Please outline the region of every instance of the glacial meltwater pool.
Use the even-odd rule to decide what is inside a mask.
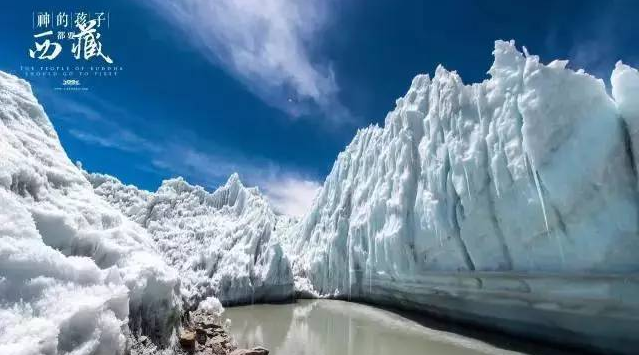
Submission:
[[[485,354],[515,354],[515,352],[504,350],[484,342],[453,333],[433,329],[389,311],[361,304],[332,300],[298,300],[297,303],[278,305],[257,305],[226,308],[225,317],[232,320],[231,332],[240,347],[244,348],[262,345],[268,348],[273,355],[415,355],[421,354],[438,355]]]

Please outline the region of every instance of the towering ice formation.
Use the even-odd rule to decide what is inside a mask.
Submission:
[[[166,261],[180,271],[182,293],[190,307],[196,307],[198,302],[213,294],[226,304],[247,303],[265,301],[281,301],[293,297],[293,282],[288,260],[275,235],[289,227],[289,219],[275,214],[264,197],[257,188],[244,188],[237,174],[233,174],[224,186],[211,193],[198,186],[190,185],[181,178],[165,180],[155,194],[130,186],[126,186],[113,177],[99,174],[88,174],[96,193],[118,208],[149,231]]]
[[[639,157],[639,70],[626,65],[619,61],[616,65],[616,67],[612,74],[611,80],[612,86],[612,94],[617,104],[619,112],[625,123],[632,150],[633,165],[636,174],[637,170],[637,162],[636,157]]]
[[[151,239],[144,229],[129,220],[94,193],[92,187],[79,170],[69,161],[47,116],[33,95],[29,83],[0,71],[0,354],[124,354],[128,331],[146,334],[157,343],[167,345],[179,318],[181,304],[177,294],[179,285],[177,272],[164,263],[154,247]]]
[[[360,130],[347,148],[338,157],[310,211],[290,235],[294,274],[316,293],[388,303],[427,310],[492,326],[542,336],[606,347],[623,347],[638,341],[632,330],[639,322],[639,301],[629,295],[638,291],[636,273],[639,269],[639,214],[636,178],[639,115],[639,76],[635,69],[619,64],[612,78],[614,100],[607,95],[604,82],[581,71],[566,70],[566,60],[543,65],[538,57],[518,52],[513,42],[496,41],[490,78],[479,84],[464,85],[458,74],[438,67],[432,80],[428,75],[416,76],[406,96],[397,100],[397,108],[387,115],[384,128],[373,126]]]

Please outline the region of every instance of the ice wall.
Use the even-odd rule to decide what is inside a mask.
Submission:
[[[0,354],[124,354],[128,333],[144,334],[160,345],[166,345],[179,319],[181,303],[178,296],[178,274],[162,260],[145,230],[129,220],[94,193],[92,187],[79,170],[69,160],[61,146],[56,133],[44,111],[33,95],[29,83],[0,71]]]
[[[418,74],[405,97],[398,99],[396,108],[386,116],[384,127],[372,126],[358,131],[352,142],[338,157],[309,213],[290,235],[294,274],[307,282],[297,283],[312,293],[370,300],[425,309],[442,308],[442,313],[487,322],[493,316],[495,324],[506,324],[506,320],[526,324],[553,323],[552,318],[544,319],[532,300],[561,309],[565,306],[586,307],[591,299],[626,302],[632,292],[612,291],[613,286],[575,286],[575,291],[554,295],[548,286],[556,283],[549,279],[532,286],[525,274],[592,275],[614,273],[632,276],[639,268],[639,215],[636,184],[636,158],[639,81],[637,71],[620,63],[612,77],[614,101],[607,93],[603,81],[580,71],[567,70],[565,60],[543,65],[538,57],[517,51],[514,42],[496,41],[490,78],[479,84],[465,85],[457,73],[438,67],[433,77]],[[494,303],[526,299],[532,303],[520,305],[508,315],[508,307],[494,308]],[[562,324],[560,311],[554,328],[580,333],[579,326]],[[523,276],[500,285],[502,278],[485,275]],[[572,318],[564,323],[579,323],[581,318]],[[432,299],[438,293],[447,297]]]
[[[293,281],[288,259],[284,254],[275,235],[288,228],[291,222],[288,218],[276,215],[258,189],[244,187],[237,174],[233,174],[224,186],[211,193],[198,186],[190,185],[181,178],[165,180],[155,194],[130,186],[126,186],[113,177],[99,174],[87,174],[97,193],[149,231],[166,261],[180,271],[183,296],[190,307],[196,307],[198,302],[213,294],[227,305],[265,301],[280,301],[293,298]]]
[[[634,182],[636,178],[625,137],[628,133],[613,100],[607,95],[603,81],[584,73],[565,69],[566,62],[556,61],[544,66],[537,57],[518,52],[513,43],[497,41],[495,49],[495,61],[489,72],[491,78],[480,84],[464,85],[457,74],[438,67],[432,80],[426,75],[416,76],[407,95],[397,101],[397,108],[387,115],[384,128],[374,126],[360,130],[345,151],[340,154],[316,202],[298,230],[296,267],[313,279],[313,285],[323,292],[346,291],[354,282],[348,271],[358,270],[368,274],[410,275],[424,270],[535,271],[635,271],[639,265],[635,253],[639,250],[637,197]],[[620,103],[630,122],[637,116],[630,97]]]
[[[637,162],[636,158],[639,157],[639,73],[636,69],[624,64],[620,60],[616,65],[616,67],[612,74],[611,80],[612,86],[612,94],[625,124],[628,139],[630,144],[627,145],[631,147],[631,157],[633,161],[633,165],[636,175],[637,171]]]

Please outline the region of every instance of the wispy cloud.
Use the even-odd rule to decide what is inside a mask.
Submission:
[[[329,61],[319,56],[313,47],[332,14],[331,5],[332,0],[177,0],[173,1],[155,0],[144,3],[155,9],[172,23],[182,29],[185,37],[210,60],[244,83],[254,93],[268,104],[283,110],[295,117],[308,113],[310,109],[318,108],[331,116],[347,116],[346,111],[337,98],[338,86]]]
[[[138,155],[148,161],[147,165],[136,167],[144,171],[150,171],[164,175],[182,176],[191,183],[214,189],[223,183],[232,173],[237,172],[245,183],[250,186],[256,185],[262,189],[277,212],[298,216],[306,212],[320,183],[292,168],[283,166],[272,160],[261,157],[249,157],[236,150],[218,146],[209,141],[202,141],[194,132],[184,129],[168,128],[156,123],[153,130],[156,136],[152,138],[144,135],[145,131],[136,131],[127,126],[139,118],[122,109],[102,100],[90,99],[82,102],[60,97],[56,102],[63,107],[56,111],[65,122],[68,134],[84,143],[117,150]],[[117,123],[106,118],[119,117]]]
[[[308,212],[315,197],[321,186],[318,182],[295,177],[285,177],[281,179],[272,180],[265,183],[264,188],[266,194],[270,202],[276,211],[284,214],[301,217]]]
[[[598,29],[594,35],[589,37],[577,39],[570,50],[569,55],[573,67],[584,69],[591,74],[608,82],[614,65],[613,63],[617,60],[614,56],[614,48],[615,44],[612,39],[614,36],[611,26],[612,20],[607,16],[603,16],[594,24]]]
[[[627,10],[623,3],[610,1],[597,4],[596,9],[590,9],[588,21],[579,26],[572,26],[568,28],[562,27],[563,23],[554,25],[557,27],[550,29],[545,39],[545,44],[550,53],[561,53],[568,40],[569,46],[567,57],[570,61],[569,66],[573,69],[582,69],[609,84],[610,76],[615,64],[619,60],[632,61],[637,58],[633,52],[623,51],[633,43],[628,41],[629,36],[622,22],[632,19],[622,15]]]
[[[87,93],[82,96],[82,101],[50,90],[38,93],[49,99],[54,107],[47,107],[56,113],[55,119],[64,121],[70,135],[83,142],[108,148],[113,148],[128,152],[148,152],[157,153],[162,150],[161,146],[153,141],[143,137],[121,124],[115,122],[114,118],[121,122],[131,122],[140,121],[140,118],[134,116],[124,109],[115,106],[93,95]]]
[[[257,185],[267,197],[275,211],[292,216],[301,216],[307,212],[320,186],[320,182],[302,176],[297,172],[289,170],[271,161],[260,159],[249,160],[244,157],[235,155],[232,162],[228,157],[182,145],[170,145],[170,153],[153,160],[153,166],[160,169],[168,170],[176,174],[185,176],[192,183],[196,183],[211,188],[218,187],[210,185],[210,181],[224,181],[234,172],[239,172],[241,179],[250,186]]]
[[[130,131],[113,125],[109,125],[114,129],[108,131],[106,134],[100,135],[82,130],[76,129],[69,129],[68,131],[70,135],[83,142],[109,148],[115,148],[123,151],[132,152],[146,151],[149,152],[159,152],[163,149],[158,145],[150,141],[145,139]]]
[[[260,185],[274,177],[285,174],[285,169],[278,164],[268,159],[262,158],[249,158],[237,151],[219,148],[212,144],[197,144],[193,138],[188,142],[180,140],[173,140],[166,143],[164,151],[160,154],[156,154],[152,157],[151,164],[155,167],[169,172],[176,175],[182,175],[191,182],[210,188],[216,188],[221,182],[226,180],[232,173],[237,172],[247,182]]]

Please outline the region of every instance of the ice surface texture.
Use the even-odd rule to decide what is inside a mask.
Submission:
[[[636,178],[627,139],[634,138],[634,131],[627,129],[619,113],[627,114],[628,127],[632,127],[639,118],[639,81],[637,72],[627,66],[618,67],[613,78],[615,97],[622,98],[619,109],[607,93],[603,82],[585,73],[565,69],[566,62],[558,61],[543,66],[538,57],[519,53],[512,42],[497,41],[494,52],[495,61],[489,72],[491,78],[480,84],[464,85],[457,74],[438,67],[434,76],[420,75],[415,78],[406,96],[397,100],[397,108],[387,115],[384,128],[373,126],[359,131],[350,145],[339,156],[311,210],[295,232],[296,270],[307,275],[320,293],[347,293],[350,286],[367,281],[353,279],[354,272],[398,277],[436,270],[598,272],[635,271],[639,266],[638,202],[635,184]]]
[[[226,305],[291,299],[293,295],[293,280],[288,260],[275,236],[289,227],[292,222],[290,218],[276,215],[258,189],[244,187],[237,174],[233,174],[225,185],[211,193],[198,186],[190,185],[181,178],[166,180],[155,193],[139,190],[132,186],[126,186],[113,177],[99,174],[88,174],[88,178],[94,186],[96,193],[107,200],[149,231],[167,262],[180,270],[181,292],[189,307],[196,307],[199,302],[209,296],[215,296]]]
[[[177,296],[179,282],[176,271],[164,263],[145,230],[129,220],[94,193],[92,187],[79,170],[68,159],[48,118],[34,97],[28,83],[13,76],[0,72],[0,353],[5,354],[118,354],[124,352],[127,332],[144,333],[157,343],[166,345],[179,318],[180,300]]]
[[[479,84],[464,85],[457,74],[438,67],[433,77],[418,75],[383,125],[360,129],[352,142],[340,155],[308,214],[296,226],[291,219],[275,215],[258,189],[244,187],[236,174],[212,194],[179,178],[165,181],[156,192],[143,191],[101,174],[84,174],[68,160],[48,119],[26,82],[0,72],[0,353],[31,354],[47,353],[110,354],[124,351],[127,329],[150,336],[157,342],[166,344],[179,314],[181,299],[191,308],[198,306],[220,308],[212,295],[225,304],[285,300],[296,290],[310,295],[357,299],[432,312],[513,332],[601,349],[632,352],[639,344],[639,257],[639,216],[637,166],[639,150],[639,72],[619,61],[612,75],[612,97],[607,94],[604,82],[581,71],[568,70],[564,60],[542,65],[538,57],[519,52],[513,42],[497,41],[489,79]]]
[[[535,307],[573,307],[576,314],[598,302],[618,301],[637,326],[637,304],[628,296],[637,292],[636,277],[629,277],[626,290],[617,281],[585,283],[563,280],[575,290],[553,293],[550,286],[558,283],[553,277],[530,283],[526,274],[591,275],[606,273],[634,274],[639,268],[639,230],[636,167],[639,137],[639,75],[636,70],[619,63],[612,77],[614,101],[607,93],[604,82],[587,74],[565,68],[566,60],[543,65],[537,56],[519,52],[513,42],[496,41],[490,78],[479,84],[464,85],[458,74],[438,66],[434,76],[418,75],[405,96],[397,100],[396,108],[386,116],[384,127],[373,126],[359,130],[345,151],[340,154],[308,214],[286,239],[299,291],[346,298],[350,297],[432,310],[441,305],[444,314],[461,317],[458,311],[465,312],[481,322],[520,321],[576,331],[591,334],[580,328],[581,318],[562,319],[562,312],[547,318]],[[624,324],[608,329],[609,336],[624,339]],[[509,300],[517,304],[518,310],[507,308]]]

